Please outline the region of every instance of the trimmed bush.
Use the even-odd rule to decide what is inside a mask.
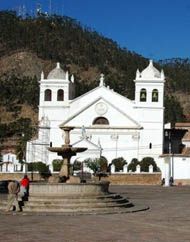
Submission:
[[[150,171],[149,170],[149,166],[152,165],[153,167],[153,171],[155,172],[159,172],[160,170],[157,166],[157,165],[153,158],[151,157],[145,157],[145,159],[144,157],[140,163],[141,167],[141,171],[146,172]]]
[[[81,170],[82,167],[82,163],[80,161],[76,160],[75,160],[73,164],[73,171]]]
[[[36,171],[39,172],[39,173],[42,178],[46,179],[51,175],[49,170],[49,166],[42,162],[30,162],[32,163],[28,163],[28,171],[32,172]]]
[[[115,171],[118,172],[121,170],[123,170],[123,166],[128,163],[126,161],[123,157],[118,157],[120,158],[116,158],[112,160],[112,164],[116,165],[115,166]]]
[[[136,166],[139,165],[141,166],[141,171],[144,172],[149,172],[149,166],[152,165],[153,167],[153,171],[155,172],[159,172],[160,170],[156,163],[152,157],[145,157],[139,162],[136,158],[132,159],[131,163],[128,166],[128,171],[131,170],[133,172],[137,171],[136,170]]]
[[[53,171],[60,171],[61,168],[63,164],[63,160],[59,159],[55,159],[55,161],[54,159],[52,163],[53,167]]]
[[[84,162],[86,163],[87,167],[91,169],[94,173],[101,172],[106,172],[107,170],[107,159],[105,157],[102,157],[93,159],[90,158],[85,160]]]
[[[128,166],[128,171],[132,170],[130,171],[134,172],[136,171],[136,166],[140,164],[140,162],[135,158],[133,158],[131,162]]]

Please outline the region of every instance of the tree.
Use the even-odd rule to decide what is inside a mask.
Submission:
[[[81,170],[82,164],[80,161],[76,160],[75,160],[73,164],[73,171],[77,170]]]
[[[32,163],[28,163],[28,171],[32,171],[31,172],[35,171],[39,172],[40,176],[45,179],[46,179],[51,175],[49,170],[49,166],[47,165],[42,162],[30,162]]]
[[[165,115],[165,122],[176,123],[174,122],[180,121],[180,122],[184,121],[184,117],[183,110],[180,104],[176,99],[174,96],[166,96],[165,99],[165,106],[166,110]]]
[[[63,164],[63,160],[59,159],[56,159],[52,161],[53,169],[55,171],[60,171]]]
[[[126,160],[122,157],[118,157],[120,158],[116,158],[112,160],[112,164],[116,165],[115,166],[115,171],[117,172],[121,170],[122,170],[124,165],[127,164]]]
[[[94,173],[95,175],[98,170],[100,166],[99,161],[99,159],[97,158],[93,159],[89,158],[85,160],[84,161],[84,162],[88,168],[90,168]]]
[[[91,169],[94,173],[95,175],[98,172],[106,172],[107,170],[108,165],[107,160],[105,157],[99,157],[101,158],[96,158],[92,159],[90,158],[85,160],[84,162],[86,163],[87,167]]]
[[[107,172],[108,164],[108,162],[106,158],[102,156],[99,158],[98,164],[99,162],[99,171],[102,172]]]
[[[136,170],[136,166],[140,164],[141,163],[137,160],[139,159],[133,158],[129,164],[128,167],[128,171],[132,170],[130,171],[135,172]]]
[[[151,157],[145,157],[140,161],[139,161],[135,158],[134,157],[128,166],[128,171],[132,170],[130,171],[135,172],[136,170],[136,166],[139,165],[141,166],[141,171],[146,172],[150,171],[149,170],[149,166],[152,165],[153,167],[153,171],[155,172],[159,172],[160,170],[157,166],[157,165],[153,158]]]
[[[153,167],[153,171],[156,172],[160,171],[160,169],[158,168],[156,163],[152,157],[145,157],[141,160],[140,164],[141,168],[141,171],[146,172],[150,171],[149,170],[149,166],[152,165]]]
[[[26,143],[26,142],[22,137],[18,142],[16,148],[16,156],[20,163],[23,163],[23,161],[25,158]]]

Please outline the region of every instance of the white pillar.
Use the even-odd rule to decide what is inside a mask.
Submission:
[[[50,172],[53,173],[54,172],[53,167],[52,163],[51,165],[50,163],[49,168]]]
[[[7,163],[3,163],[2,168],[2,172],[7,172]]]
[[[141,172],[141,168],[140,165],[137,165],[136,168],[136,173],[140,173]]]
[[[170,172],[170,157],[166,157],[164,160],[165,166],[165,186],[169,186]]]
[[[13,173],[14,171],[14,164],[10,163],[8,165],[8,172],[9,172]]]
[[[115,165],[113,163],[111,166],[111,174],[114,173],[115,173]]]
[[[21,164],[19,162],[16,166],[16,171],[21,171]]]
[[[28,171],[28,164],[24,163],[23,166],[23,173],[27,173]]]
[[[123,172],[126,173],[128,172],[128,165],[126,163],[123,167]]]
[[[153,165],[149,165],[149,173],[153,173]]]

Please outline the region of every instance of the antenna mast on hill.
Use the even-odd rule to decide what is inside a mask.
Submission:
[[[42,7],[40,3],[37,3],[36,6],[36,14],[37,16],[41,14],[42,12]]]
[[[18,11],[18,16],[22,16],[20,17],[24,18],[26,17],[26,6],[24,5],[19,5],[18,8],[17,13]]]
[[[62,7],[61,8],[62,12],[61,13],[63,17],[64,14],[64,3],[62,1]]]
[[[51,17],[52,13],[52,2],[53,1],[49,0],[49,14]]]

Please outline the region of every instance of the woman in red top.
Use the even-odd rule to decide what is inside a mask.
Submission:
[[[28,189],[29,185],[29,179],[26,174],[23,179],[21,181],[21,185],[27,189]]]
[[[24,178],[21,180],[20,185],[20,194],[22,198],[22,199],[27,200],[29,195],[29,182],[30,182],[28,177],[26,176],[28,175],[24,175]]]

